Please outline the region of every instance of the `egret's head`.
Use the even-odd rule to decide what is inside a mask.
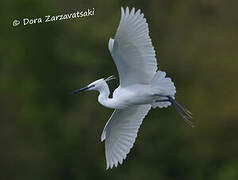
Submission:
[[[109,81],[115,79],[115,77],[113,76],[111,76],[107,78],[106,79],[102,78],[95,81],[91,83],[85,87],[84,87],[80,89],[75,90],[70,94],[75,94],[80,92],[83,91],[99,90],[101,90],[99,89],[105,86],[107,86],[106,81]]]

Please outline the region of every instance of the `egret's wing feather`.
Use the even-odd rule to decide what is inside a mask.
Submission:
[[[133,84],[145,84],[150,83],[154,76],[156,72],[157,68],[157,61],[156,61],[154,48],[151,40],[149,36],[149,32],[148,25],[144,16],[139,9],[136,13],[134,7],[130,12],[128,6],[125,11],[121,7],[121,18],[120,23],[115,36],[115,40],[110,38],[109,43],[109,49],[116,65],[119,73],[120,81],[120,86],[123,87]]]
[[[121,164],[126,157],[130,150],[132,148],[136,138],[138,130],[144,118],[150,109],[152,105],[137,105],[139,106],[134,106],[124,109],[116,109],[113,113],[108,121],[105,126],[101,137],[101,141],[105,141],[105,153],[106,157],[107,169],[110,167],[111,168],[118,165],[118,161]]]
[[[112,51],[114,43],[114,39],[110,38],[108,44],[108,48],[110,52]]]

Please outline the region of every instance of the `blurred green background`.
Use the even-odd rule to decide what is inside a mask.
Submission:
[[[112,179],[116,180],[129,179],[190,180],[238,180],[238,105],[237,80],[238,63],[237,59],[238,29],[238,18],[237,13],[238,1],[232,0],[228,1],[214,0],[187,1],[183,0],[168,1],[162,0],[137,1],[81,0],[59,1],[33,0],[3,0],[0,7],[0,143],[0,180],[67,180]],[[93,92],[84,93],[79,96],[69,96],[70,91],[82,87],[95,80],[112,74],[117,75],[117,71],[107,47],[109,37],[114,37],[120,18],[120,6],[126,6],[140,8],[144,13],[149,25],[151,37],[156,50],[159,68],[167,73],[175,82],[177,90],[176,98],[182,104],[193,112],[197,126],[194,130],[184,123],[173,108],[151,110],[141,126],[135,145],[122,166],[106,171],[104,144],[100,142],[100,136],[104,126],[113,111],[100,106],[97,101],[97,93]],[[95,15],[90,17],[24,26],[12,27],[13,19],[33,18],[85,10],[95,8]],[[109,83],[112,91],[118,84],[118,80]]]

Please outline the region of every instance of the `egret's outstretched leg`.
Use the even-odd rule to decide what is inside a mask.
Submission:
[[[156,102],[171,102],[175,109],[184,120],[186,123],[192,127],[196,127],[195,126],[191,120],[192,118],[192,113],[188,110],[186,109],[178,103],[175,99],[170,96],[156,94],[156,96],[165,97],[169,99],[156,100]]]

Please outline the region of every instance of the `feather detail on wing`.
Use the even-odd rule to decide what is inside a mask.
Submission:
[[[125,11],[122,7],[121,10],[121,18],[120,23],[115,36],[115,41],[110,37],[109,44],[109,49],[115,63],[116,64],[120,79],[120,86],[123,87],[128,86],[134,84],[147,84],[151,82],[156,72],[157,68],[157,61],[156,61],[154,48],[151,40],[149,36],[149,28],[143,13],[139,10],[135,12],[134,7],[130,12],[128,6]]]
[[[126,157],[133,145],[137,136],[137,133],[142,122],[144,118],[147,114],[149,111],[151,107],[151,105],[140,105],[136,106],[133,106],[129,108],[123,109],[116,109],[113,113],[108,121],[105,126],[101,137],[101,141],[105,141],[105,153],[106,157],[107,169],[113,167],[113,166],[117,167],[118,163],[122,164],[124,158],[125,159],[127,158]]]

